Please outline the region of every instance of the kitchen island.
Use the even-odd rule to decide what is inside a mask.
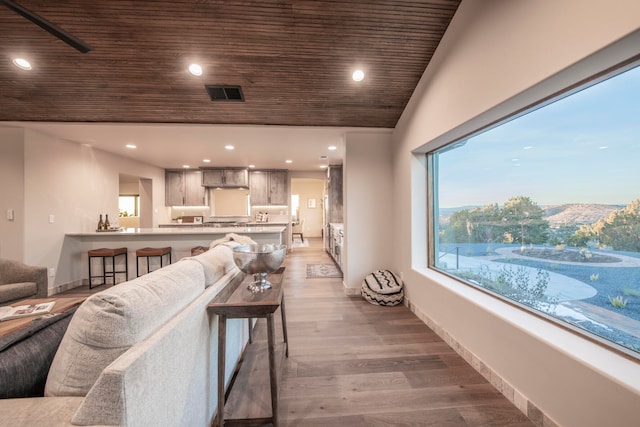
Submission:
[[[88,250],[100,248],[115,248],[126,247],[128,251],[128,261],[129,279],[134,279],[136,268],[136,250],[146,247],[172,247],[172,263],[191,255],[191,248],[198,246],[204,246],[209,247],[212,241],[223,238],[228,234],[232,233],[249,237],[257,243],[286,244],[285,237],[286,226],[268,225],[270,226],[232,227],[208,227],[202,226],[194,227],[156,228],[122,228],[116,231],[96,232],[98,231],[66,233],[63,245],[61,256],[71,262],[72,267],[69,272],[69,282],[74,282],[68,287],[79,286],[78,282],[88,278]],[[123,262],[116,258],[116,264]]]

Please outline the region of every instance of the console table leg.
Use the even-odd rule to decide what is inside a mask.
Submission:
[[[283,335],[285,346],[285,354],[288,359],[289,355],[289,351],[288,342],[287,331],[286,320],[285,307],[284,294],[281,301],[280,311],[281,310],[282,323],[283,331]]]
[[[272,312],[267,315],[268,343],[269,366],[270,380],[272,411],[272,419],[274,427],[278,427],[278,399],[277,376],[275,353],[275,333],[274,316]]]
[[[219,327],[218,336],[218,378],[217,391],[218,395],[217,422],[217,427],[224,427],[224,417],[225,395],[225,366],[226,344],[226,315],[219,315],[218,318]]]

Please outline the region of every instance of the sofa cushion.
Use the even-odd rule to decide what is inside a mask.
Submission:
[[[4,284],[0,285],[0,304],[16,300],[27,298],[35,295],[37,291],[37,284],[34,282],[22,282],[16,283]]]
[[[0,399],[43,396],[46,379],[51,364],[76,307],[63,313],[34,319],[29,325],[0,339]]]
[[[204,267],[205,281],[205,287],[208,287],[215,283],[225,274],[232,269],[236,267],[236,265],[233,259],[233,253],[231,248],[224,245],[219,245],[199,255],[188,258],[198,262]]]
[[[192,260],[183,260],[135,279],[109,288],[90,297],[80,306],[72,320],[55,357],[46,383],[45,396],[85,396],[103,370],[107,366],[133,345],[148,337],[204,291],[204,273],[201,264]]]

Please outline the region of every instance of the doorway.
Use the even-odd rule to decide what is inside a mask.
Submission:
[[[304,238],[319,238],[323,236],[324,216],[324,198],[325,180],[320,178],[291,178],[291,204],[292,210],[291,214],[293,220],[304,221]]]
[[[153,203],[152,180],[141,177],[123,174],[119,174],[119,211],[118,226],[126,228],[151,228],[153,225]]]

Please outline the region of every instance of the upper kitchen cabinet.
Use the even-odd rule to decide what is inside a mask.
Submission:
[[[288,172],[285,170],[274,170],[270,171],[251,171],[250,176],[250,190],[251,204],[254,206],[262,206],[275,205],[284,206],[288,205],[289,194],[288,187]]]
[[[327,172],[327,196],[328,202],[326,207],[327,221],[329,223],[343,223],[343,176],[342,165],[330,165]]]
[[[202,186],[202,173],[199,171],[185,171],[181,170],[177,171],[167,170],[165,173],[165,205],[170,206],[201,206],[206,205],[205,196],[205,187]]]
[[[223,187],[231,188],[249,187],[249,177],[248,170],[243,168],[228,168],[226,169],[216,168],[210,169],[202,169],[202,185],[206,187]]]

